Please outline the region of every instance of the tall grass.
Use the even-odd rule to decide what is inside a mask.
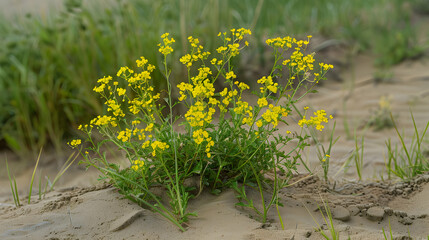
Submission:
[[[392,114],[391,115],[392,122],[400,142],[401,149],[396,146],[393,150],[390,139],[386,141],[387,151],[388,159],[387,157],[386,166],[387,169],[389,180],[392,173],[403,180],[407,180],[425,172],[429,171],[429,160],[422,145],[424,141],[427,131],[429,127],[429,120],[428,122],[423,130],[419,132],[413,115],[411,111],[411,116],[413,124],[414,130],[414,134],[411,140],[411,142],[408,147],[404,138],[404,134],[401,134],[398,129]]]
[[[410,22],[411,8],[404,8],[406,0],[356,1],[328,0],[313,1],[301,0],[278,1],[274,0],[209,0],[205,1],[193,0],[162,0],[156,1],[148,0],[108,1],[89,1],[88,5],[82,5],[81,0],[66,0],[64,9],[48,18],[35,17],[30,15],[0,20],[0,92],[0,104],[1,108],[0,123],[0,147],[7,146],[24,157],[30,154],[37,156],[37,150],[50,143],[60,153],[64,140],[75,134],[73,123],[83,122],[104,110],[99,99],[92,95],[92,87],[97,79],[106,75],[114,75],[114,70],[124,65],[132,65],[132,60],[144,55],[152,63],[160,63],[155,46],[161,33],[170,32],[177,39],[175,55],[179,56],[186,51],[186,36],[194,35],[206,40],[203,44],[213,52],[214,40],[218,32],[235,27],[249,27],[259,36],[319,34],[327,38],[340,39],[361,50],[376,49],[380,58],[395,59],[392,63],[380,60],[382,66],[393,64],[406,58],[415,56],[421,51],[416,45],[414,26]],[[254,39],[252,44],[257,46],[251,56],[259,64],[266,64],[262,54],[265,50],[262,45],[264,39]],[[157,90],[165,87],[166,82],[158,70],[154,75]],[[180,82],[184,77],[184,70],[171,77],[176,82]],[[392,48],[397,52],[394,58],[390,58]],[[380,40],[380,31],[386,33],[384,38]]]

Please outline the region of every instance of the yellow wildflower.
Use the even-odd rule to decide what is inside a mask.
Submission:
[[[328,122],[328,119],[326,117],[326,111],[324,110],[319,110],[315,112],[314,113],[315,117],[312,117],[308,120],[307,121],[306,116],[303,116],[303,117],[298,123],[299,126],[303,127],[304,124],[308,126],[313,126],[317,129],[316,130],[322,131],[324,127],[322,124]]]
[[[125,66],[126,67],[121,67],[119,71],[118,70],[117,75],[118,77],[123,76],[127,77],[128,76],[132,74],[133,72],[134,74],[134,71]]]
[[[133,160],[133,165],[130,167],[135,171],[139,170],[137,169],[141,169],[143,168],[145,163],[144,162],[143,160],[135,160],[134,162]]]
[[[143,57],[140,57],[140,59],[136,60],[137,67],[144,67],[145,64],[148,63],[148,60]]]
[[[119,96],[121,96],[125,94],[126,92],[126,90],[122,88],[118,88],[117,91]]]
[[[160,149],[157,151],[162,151],[169,148],[169,145],[166,145],[168,144],[160,141],[155,141],[151,143],[151,146],[153,150],[152,155],[155,156],[156,156],[157,149]]]
[[[265,97],[263,98],[259,98],[257,102],[258,106],[262,108],[263,107],[267,106],[268,104],[268,102],[266,98]]]
[[[235,79],[236,77],[236,76],[233,71],[231,71],[227,73],[225,78],[227,79],[231,79],[231,78]]]
[[[164,44],[158,44],[159,48],[159,52],[165,56],[172,53],[173,52],[173,48],[171,47],[172,43],[176,42],[175,41],[174,38],[168,38],[169,34],[170,33],[165,33],[161,36],[163,43]]]
[[[81,139],[74,139],[76,140],[72,140],[69,144],[70,146],[74,148],[75,147],[79,146],[81,143]]]

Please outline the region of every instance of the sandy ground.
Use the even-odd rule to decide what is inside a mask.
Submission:
[[[23,163],[9,158],[10,165],[13,170],[26,169],[16,173],[18,186],[24,207],[14,208],[10,191],[9,182],[5,174],[3,155],[1,156],[0,181],[0,239],[45,239],[58,240],[95,239],[256,239],[323,239],[320,233],[315,230],[318,222],[327,233],[322,214],[316,206],[323,204],[322,200],[328,202],[334,217],[335,229],[340,232],[340,239],[383,239],[382,228],[389,230],[389,222],[396,239],[406,239],[409,235],[415,239],[427,239],[429,235],[429,175],[422,175],[406,184],[398,181],[381,181],[380,176],[386,176],[385,170],[386,140],[390,138],[393,145],[400,142],[393,128],[378,131],[364,128],[366,122],[377,108],[381,97],[389,97],[398,128],[402,131],[408,144],[413,134],[413,127],[410,115],[412,110],[418,127],[421,131],[429,120],[429,59],[426,57],[417,61],[407,61],[393,68],[394,77],[390,81],[375,83],[372,57],[360,56],[354,59],[355,67],[336,73],[342,81],[329,80],[318,88],[319,93],[306,97],[299,107],[308,106],[312,109],[324,109],[335,116],[336,126],[335,136],[341,136],[331,152],[330,185],[320,182],[320,165],[313,148],[305,152],[305,159],[317,176],[303,180],[304,176],[297,176],[293,181],[302,181],[281,191],[284,206],[279,209],[285,224],[285,230],[281,228],[275,209],[270,212],[270,224],[262,224],[253,218],[250,212],[235,206],[236,201],[234,191],[226,191],[218,196],[205,193],[190,202],[189,209],[198,213],[198,217],[192,218],[186,232],[181,232],[173,225],[159,215],[142,208],[124,198],[113,187],[97,182],[98,173],[91,169],[87,172],[80,166],[73,166],[62,178],[54,190],[39,201],[34,193],[31,204],[27,204],[25,197],[28,193],[29,179],[32,173],[32,168],[25,169]],[[357,181],[356,171],[352,162],[347,172],[343,167],[354,148],[354,139],[348,139],[344,126],[344,121],[348,122],[350,129],[356,129],[358,136],[365,136],[363,181]],[[52,179],[58,170],[57,160],[46,155],[36,177],[47,175]],[[19,7],[27,1],[6,1],[0,1],[0,9]],[[338,49],[323,54],[331,61],[344,61]],[[429,147],[427,138],[425,148]],[[323,138],[327,139],[328,130]],[[292,123],[297,120],[292,116]]]
[[[214,239],[323,239],[315,229],[316,221],[326,230],[322,216],[317,207],[322,205],[321,199],[328,202],[334,217],[343,220],[334,220],[335,227],[343,240],[349,237],[353,239],[382,239],[381,228],[388,229],[390,222],[395,237],[402,237],[410,235],[416,239],[424,239],[429,233],[429,209],[427,203],[429,195],[429,175],[425,175],[424,179],[418,184],[413,185],[414,191],[399,196],[389,193],[389,186],[381,184],[370,185],[358,184],[350,184],[337,189],[328,189],[315,178],[308,179],[295,187],[286,188],[281,194],[285,205],[280,210],[286,228],[282,231],[277,216],[272,210],[270,216],[271,224],[263,224],[250,218],[247,211],[234,207],[236,201],[232,191],[227,191],[218,196],[205,194],[190,203],[190,210],[198,212],[198,217],[191,219],[186,232],[181,232],[161,216],[144,209],[121,197],[114,188],[103,186],[83,188],[64,188],[48,194],[44,200],[33,202],[18,209],[3,203],[0,209],[0,239]],[[381,217],[370,214],[371,209],[382,209]]]

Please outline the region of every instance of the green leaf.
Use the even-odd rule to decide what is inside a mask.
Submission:
[[[235,206],[248,207],[250,207],[248,205],[241,202],[239,202],[235,204]]]
[[[197,165],[192,169],[191,173],[201,174],[202,168],[202,161],[199,161]]]

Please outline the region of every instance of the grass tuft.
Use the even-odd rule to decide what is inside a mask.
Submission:
[[[401,148],[399,150],[397,146],[393,149],[391,143],[390,138],[386,143],[388,153],[387,154],[388,158],[387,159],[386,166],[389,178],[391,173],[404,180],[412,178],[416,176],[425,172],[429,171],[429,161],[422,146],[423,141],[427,131],[429,127],[429,121],[423,131],[419,133],[419,131],[416,125],[414,117],[411,111],[411,116],[413,123],[414,130],[414,134],[411,140],[411,144],[407,148],[403,135],[401,135],[398,129],[395,121],[392,114],[391,115],[393,126],[395,130],[400,141]]]

